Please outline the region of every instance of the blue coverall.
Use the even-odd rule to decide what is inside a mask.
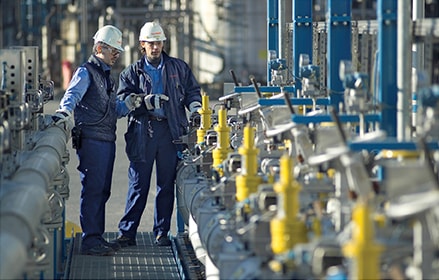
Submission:
[[[155,237],[168,235],[170,228],[174,204],[176,167],[178,162],[177,151],[181,150],[182,146],[174,143],[187,133],[189,125],[186,115],[186,111],[192,102],[201,102],[200,88],[188,65],[182,60],[169,56],[163,51],[160,65],[156,69],[148,63],[145,56],[122,71],[119,81],[118,95],[122,95],[122,99],[131,93],[144,94],[166,94],[170,99],[163,103],[163,111],[148,110],[143,106],[131,112],[128,117],[128,128],[125,135],[126,145],[126,150],[130,163],[128,174],[129,182],[125,213],[119,224],[120,234],[130,238],[135,238],[142,214],[145,208],[150,187],[151,176],[154,163],[156,163],[156,175],[157,181],[154,214],[154,221],[153,232]]]

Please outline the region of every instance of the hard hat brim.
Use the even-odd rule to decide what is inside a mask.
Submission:
[[[144,42],[155,42],[162,41],[166,41],[166,37],[162,39],[145,39],[139,38],[139,41]]]

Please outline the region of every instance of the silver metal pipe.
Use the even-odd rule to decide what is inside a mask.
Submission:
[[[200,237],[198,231],[198,227],[192,216],[193,215],[189,215],[188,235],[197,258],[203,265],[206,265],[206,257],[207,253],[201,242]]]
[[[32,151],[27,152],[22,155],[22,163],[17,170],[11,177],[11,180],[5,180],[0,187],[0,249],[1,253],[0,262],[0,279],[16,279],[21,277],[26,268],[27,258],[23,256],[23,251],[27,252],[30,250],[34,238],[43,216],[49,208],[47,197],[47,192],[51,183],[59,173],[68,138],[68,133],[64,130],[56,126],[50,126],[46,130],[42,131]],[[14,268],[10,270],[11,262]]]
[[[410,14],[411,0],[402,0],[398,2],[397,13],[397,69],[399,69],[397,73],[397,85],[398,89],[397,104],[397,140],[402,141],[409,140],[411,135],[411,129],[409,105],[411,101],[411,81],[412,55],[411,51],[412,41],[412,23]]]
[[[23,162],[12,177],[12,180],[19,182],[31,182],[40,186],[44,187],[45,191],[50,183],[60,171],[63,156],[66,150],[67,137],[63,130],[54,126],[55,127],[50,127],[40,134],[40,139],[38,139],[36,144],[29,157],[23,161]]]
[[[0,261],[0,271],[1,279],[19,279],[24,271],[27,260],[27,257],[21,260],[17,260],[22,254],[23,248],[26,253],[31,247],[33,239],[41,220],[42,216],[48,208],[45,190],[39,186],[35,185],[30,182],[26,184],[9,181],[1,186],[0,201],[0,236],[2,237],[0,240],[1,256]],[[10,272],[10,263],[14,263],[14,267]],[[2,276],[5,272],[5,277]]]
[[[425,57],[425,48],[423,42],[413,43],[412,49],[413,53],[413,65],[416,71],[416,72],[425,71],[425,65],[424,61]],[[424,19],[425,15],[425,0],[412,0],[412,5],[413,9],[412,16],[413,21],[420,19]],[[417,123],[416,116],[416,110],[412,110],[412,116],[411,123],[412,127],[416,127]],[[418,82],[417,78],[413,80],[412,89],[412,93],[416,92],[418,88]],[[412,107],[417,105],[417,100],[412,100]]]
[[[10,233],[6,232],[0,232],[0,248],[1,252],[0,257],[0,279],[19,279],[22,275],[22,268],[25,267],[27,260],[27,251],[22,241],[15,236]]]

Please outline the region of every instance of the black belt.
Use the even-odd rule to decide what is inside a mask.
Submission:
[[[167,119],[165,118],[159,117],[150,115],[149,118],[149,120],[156,121],[160,121],[158,122],[162,121],[164,121]]]

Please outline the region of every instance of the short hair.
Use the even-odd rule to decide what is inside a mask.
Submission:
[[[139,42],[138,48],[142,55],[145,55],[146,53],[145,48],[144,50],[144,46],[143,48],[140,41]],[[165,46],[167,46],[164,41],[160,41],[163,43],[163,47],[162,51],[165,52]]]
[[[145,55],[146,53],[145,48],[144,50],[144,46],[143,48],[140,42],[139,43],[138,48],[142,55]]]
[[[105,47],[108,45],[104,43],[99,41],[100,42],[96,42],[93,46],[93,50],[92,48],[93,54],[97,54],[97,48],[98,46]]]

